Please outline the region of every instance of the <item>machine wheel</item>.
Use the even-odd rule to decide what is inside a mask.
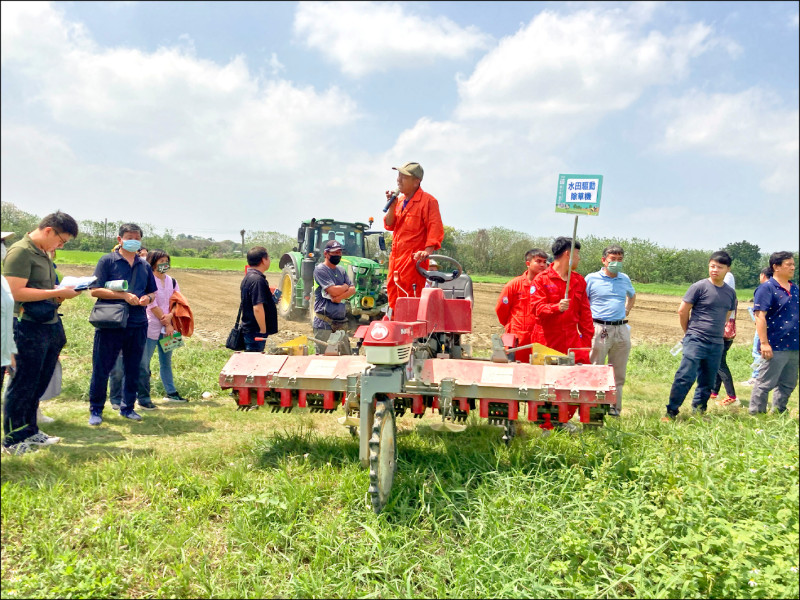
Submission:
[[[375,411],[372,433],[369,444],[370,483],[369,490],[374,512],[378,515],[386,504],[392,487],[396,468],[396,426],[393,402],[384,396],[378,398]]]
[[[281,317],[291,320],[297,320],[302,318],[301,309],[295,307],[295,294],[298,278],[297,272],[293,265],[290,263],[283,267],[280,282],[278,287],[282,294],[277,306],[278,313]]]

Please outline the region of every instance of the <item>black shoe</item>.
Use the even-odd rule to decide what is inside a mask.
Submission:
[[[177,392],[173,393],[175,394],[168,394],[165,398],[166,400],[170,402],[181,403],[187,403],[188,399],[183,397]]]
[[[158,408],[159,407],[150,401],[148,402],[139,402],[139,407],[145,410],[154,410]]]

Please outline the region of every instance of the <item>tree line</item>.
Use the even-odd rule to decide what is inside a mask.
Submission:
[[[634,237],[630,239],[590,236],[577,238],[581,244],[580,261],[577,271],[584,275],[600,269],[603,248],[613,244],[620,244],[625,251],[624,270],[636,283],[690,283],[708,277],[708,258],[713,251],[724,250],[733,258],[732,269],[738,287],[756,287],[760,270],[768,265],[769,254],[782,248],[771,249],[763,253],[758,245],[745,241],[730,243],[722,248],[704,249],[679,249],[661,246],[649,240]],[[510,276],[521,274],[525,270],[524,253],[531,248],[539,248],[549,253],[555,237],[539,237],[502,227],[464,231],[446,226],[441,253],[452,257],[459,261],[467,272]]]
[[[679,249],[661,246],[648,240],[634,237],[630,239],[588,236],[579,238],[582,248],[578,272],[584,275],[600,269],[603,247],[619,243],[625,250],[624,270],[636,283],[689,283],[708,277],[708,257],[715,249]],[[513,277],[525,271],[524,253],[531,248],[541,248],[549,254],[554,237],[535,236],[503,227],[484,228],[468,231],[446,226],[441,250],[436,253],[454,257],[468,273]],[[165,229],[160,232],[151,224],[139,223],[143,230],[144,245],[151,249],[163,249],[171,255],[210,258],[241,257],[251,246],[265,246],[275,260],[297,246],[296,237],[273,231],[245,231],[244,243],[230,240],[219,241]],[[758,273],[768,265],[769,252],[783,249],[775,248],[763,253],[758,245],[743,240],[721,247],[733,257],[732,271],[739,287],[755,287],[758,283]],[[64,249],[109,252],[116,243],[116,236],[122,221],[111,222],[84,220],[79,222],[80,236],[66,245]],[[10,203],[2,202],[1,218],[3,230],[16,232],[18,238],[36,228],[41,218],[23,211]],[[377,239],[369,236],[367,254],[371,257],[377,253]],[[391,232],[385,234],[387,249],[391,249]],[[800,270],[794,275],[797,281]]]

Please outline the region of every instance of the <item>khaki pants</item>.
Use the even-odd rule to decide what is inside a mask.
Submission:
[[[772,358],[763,362],[759,369],[758,376],[752,390],[749,406],[749,414],[766,413],[769,392],[773,391],[772,405],[775,412],[782,413],[787,410],[788,400],[798,381],[798,351],[775,351]]]
[[[623,387],[625,382],[627,364],[631,348],[630,331],[628,324],[616,325],[605,325],[594,323],[594,334],[590,356],[590,363],[597,365],[604,365],[608,357],[608,364],[613,365],[616,387],[616,410],[618,415],[621,411]],[[604,329],[607,335],[603,336]]]

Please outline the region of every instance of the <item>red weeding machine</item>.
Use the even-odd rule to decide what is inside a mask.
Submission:
[[[517,421],[524,418],[548,430],[566,422],[577,412],[584,428],[598,427],[617,399],[612,366],[606,365],[576,365],[573,354],[564,355],[534,344],[530,364],[509,361],[515,349],[513,336],[494,336],[492,358],[473,358],[461,338],[472,331],[472,282],[455,260],[442,256],[433,256],[439,261],[451,261],[457,268],[450,272],[418,270],[433,284],[423,290],[420,297],[399,298],[392,318],[360,326],[355,334],[359,354],[339,354],[344,330],[331,335],[324,355],[291,354],[235,353],[220,373],[220,388],[232,390],[240,410],[269,406],[275,412],[287,412],[297,407],[320,413],[332,413],[341,408],[345,414],[337,420],[360,438],[359,455],[362,465],[369,468],[371,504],[376,513],[383,509],[391,492],[396,468],[396,418],[410,411],[414,418],[421,418],[429,408],[439,413],[441,420],[431,425],[432,429],[453,432],[463,431],[470,411],[504,429],[503,441],[511,443]]]

